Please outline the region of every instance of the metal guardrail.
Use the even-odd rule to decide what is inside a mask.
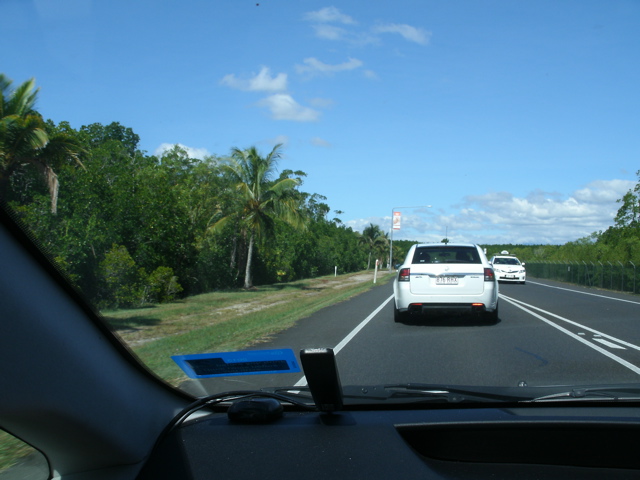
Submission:
[[[625,264],[619,261],[611,262],[588,262],[570,261],[562,262],[558,261],[545,263],[526,262],[527,276],[560,281],[591,287],[595,287],[624,292],[637,293],[640,286],[636,265],[629,261]]]

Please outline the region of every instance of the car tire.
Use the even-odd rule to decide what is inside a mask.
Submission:
[[[407,313],[402,312],[398,310],[394,302],[394,322],[397,323],[404,323],[407,317]]]
[[[496,305],[496,309],[493,311],[484,313],[484,318],[487,324],[496,324],[498,321],[498,314],[499,310],[498,309],[498,305]]]

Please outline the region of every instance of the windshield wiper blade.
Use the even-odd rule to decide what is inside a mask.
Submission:
[[[369,387],[349,386],[343,388],[343,398],[348,399],[359,399],[366,398],[370,400],[383,401],[385,400],[390,396],[386,393],[379,395],[368,395]],[[262,390],[298,399],[301,398],[313,400],[310,388],[306,386],[295,386],[291,387],[266,388]],[[374,390],[377,387],[373,387]]]
[[[419,403],[504,402],[517,402],[530,399],[531,396],[513,395],[513,389],[498,387],[486,387],[452,386],[436,384],[408,383],[400,383],[398,384],[374,385],[353,385],[343,386],[343,397],[348,405],[379,403]],[[312,398],[308,387],[296,387],[269,388],[268,391],[297,398]]]
[[[364,401],[368,403],[379,402],[383,402],[393,399],[421,399],[451,400],[451,392],[442,390],[398,391],[394,391],[394,387],[387,388],[387,386],[347,386],[343,388],[343,398],[351,401],[347,403],[354,404]],[[267,390],[281,395],[290,396],[296,398],[305,398],[311,400],[312,396],[308,387],[283,387]],[[457,399],[452,401],[458,401]]]
[[[469,402],[516,402],[521,401],[526,397],[511,394],[512,389],[499,387],[484,387],[452,386],[432,384],[408,383],[406,384],[392,384],[382,386],[385,390],[391,393],[390,398],[393,399],[403,398],[425,400],[425,399],[440,400],[445,400],[452,403]]]
[[[343,387],[343,396],[347,405],[386,403],[501,403],[526,403],[562,401],[640,401],[640,387],[631,384],[619,385],[577,386],[511,387],[452,385],[417,383],[400,383],[396,384],[370,385],[349,385]],[[314,403],[308,387],[291,387],[269,388],[265,390],[303,401]]]
[[[535,402],[554,401],[558,400],[563,401],[590,400],[621,401],[625,401],[640,400],[640,388],[633,386],[602,386],[600,387],[582,387],[545,395],[527,400],[527,402]]]

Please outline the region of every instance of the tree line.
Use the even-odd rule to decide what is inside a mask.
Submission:
[[[255,147],[233,148],[227,156],[210,155],[202,159],[191,158],[186,150],[176,146],[157,156],[139,150],[139,135],[117,122],[106,125],[95,123],[75,129],[67,122],[44,120],[35,107],[38,92],[32,79],[13,88],[10,79],[0,74],[0,198],[9,205],[78,288],[98,307],[137,306],[215,290],[283,282],[333,273],[336,265],[341,273],[365,269],[373,255],[383,254],[372,246],[381,244],[345,226],[339,218],[330,218],[330,208],[321,194],[303,192],[304,171],[276,170],[283,146],[277,145],[264,156]],[[374,228],[368,234],[378,237],[381,229]]]
[[[139,150],[139,135],[117,122],[106,125],[95,123],[75,129],[67,122],[46,121],[35,108],[38,92],[33,78],[12,89],[12,81],[0,73],[0,199],[11,207],[72,281],[93,303],[101,307],[137,306],[215,290],[283,282],[333,273],[336,265],[342,273],[372,268],[376,259],[385,267],[389,253],[389,235],[378,226],[371,223],[361,234],[345,226],[338,218],[330,218],[330,209],[322,195],[303,192],[304,171],[276,170],[283,148],[278,144],[264,156],[255,147],[231,149],[226,156],[211,155],[201,159],[191,158],[186,150],[176,146],[158,156]],[[563,245],[484,245],[488,256],[507,250],[527,262],[571,261],[614,261],[640,263],[640,182],[622,198],[612,227]],[[393,241],[393,258],[401,262],[413,241]]]

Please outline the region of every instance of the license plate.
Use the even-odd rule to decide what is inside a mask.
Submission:
[[[457,285],[458,283],[458,277],[450,276],[439,276],[437,277],[436,278],[436,285]]]

